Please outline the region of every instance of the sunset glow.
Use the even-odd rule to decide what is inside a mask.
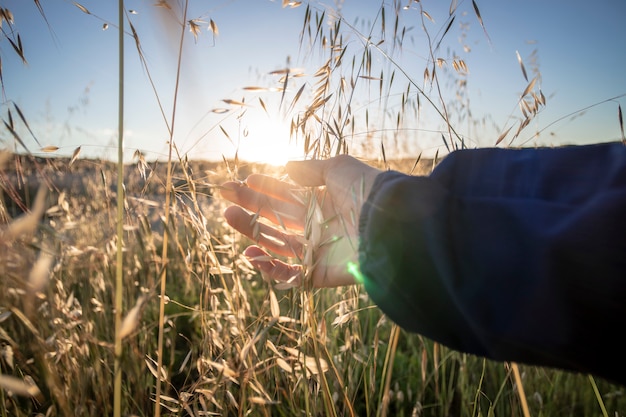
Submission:
[[[304,155],[302,146],[289,136],[289,127],[288,122],[282,120],[278,117],[273,117],[265,115],[257,117],[250,117],[249,127],[246,131],[239,143],[238,153],[239,159],[251,162],[266,163],[278,166],[283,165],[290,160],[294,160],[303,159]]]

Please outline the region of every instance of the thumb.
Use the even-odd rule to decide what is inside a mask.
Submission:
[[[290,178],[301,186],[319,186],[328,185],[330,179],[340,183],[353,180],[354,174],[360,174],[366,170],[374,169],[351,156],[343,154],[328,159],[318,160],[292,161],[287,163],[285,168]]]
[[[326,184],[326,174],[331,163],[331,159],[326,159],[324,160],[316,160],[294,161],[288,162],[285,167],[286,171],[291,179],[301,186],[321,186]]]

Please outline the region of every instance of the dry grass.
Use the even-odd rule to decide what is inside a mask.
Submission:
[[[261,279],[240,251],[250,243],[227,227],[222,216],[225,203],[212,195],[216,185],[260,171],[281,177],[281,169],[234,160],[218,162],[191,161],[174,151],[166,163],[147,161],[137,152],[134,164],[124,166],[124,196],[117,196],[117,166],[112,162],[74,158],[34,158],[13,124],[24,118],[10,117],[4,124],[17,143],[27,150],[23,155],[1,154],[0,183],[3,196],[0,217],[0,416],[88,416],[113,414],[114,370],[116,245],[123,238],[123,318],[118,336],[123,338],[121,403],[124,415],[152,416],[157,411],[171,416],[295,416],[440,416],[523,415],[525,406],[531,415],[622,415],[626,403],[621,388],[580,376],[532,367],[512,367],[446,349],[415,334],[407,334],[387,320],[358,286],[321,290],[298,288],[281,291]],[[372,22],[348,23],[332,12],[297,2],[284,2],[285,7],[303,6],[302,46],[326,56],[324,62],[308,79],[288,68],[277,72],[277,85],[266,88],[281,94],[279,108],[292,114],[292,135],[312,157],[324,158],[341,153],[366,153],[371,164],[419,175],[428,173],[438,161],[423,158],[403,160],[388,157],[411,126],[422,127],[420,116],[427,111],[436,114],[442,141],[448,149],[469,147],[468,139],[455,128],[471,115],[465,97],[469,70],[458,54],[440,55],[458,12],[455,1],[440,31],[431,37],[430,16],[420,3],[414,3],[429,43],[429,53],[420,82],[395,63],[393,55],[402,49],[406,31],[400,2],[382,8]],[[519,99],[520,116],[502,130],[497,142],[514,143],[545,103],[536,77],[529,79],[521,57],[518,64],[528,81]],[[200,36],[203,19],[186,18],[187,36]],[[118,235],[115,208],[118,197],[124,204],[123,236]],[[9,42],[20,59],[25,55],[13,31]],[[377,107],[356,102],[364,90]],[[484,30],[479,8],[473,1],[470,10]],[[444,100],[446,86],[459,93],[453,101]],[[232,107],[218,112],[234,112],[241,100],[224,99]],[[209,21],[208,27],[216,36],[219,22]],[[130,30],[139,48],[140,33]],[[174,13],[166,0],[157,4]],[[250,88],[248,94],[259,94],[260,88]],[[1,19],[10,22],[5,8]],[[166,125],[172,130],[174,116]]]
[[[267,285],[238,253],[247,243],[225,226],[221,217],[223,202],[211,196],[212,187],[233,176],[223,163],[192,162],[176,166],[173,183],[177,185],[168,229],[162,230],[164,165],[126,166],[127,181],[124,268],[124,300],[123,411],[130,415],[152,415],[155,378],[163,380],[162,412],[167,415],[324,415],[476,415],[488,412],[521,415],[519,401],[509,368],[446,349],[416,335],[405,334],[387,321],[358,287],[316,291],[277,291]],[[113,286],[115,269],[114,164],[92,160],[77,160],[70,170],[67,159],[35,159],[13,155],[3,170],[3,180],[40,171],[53,183],[69,176],[82,177],[82,186],[50,192],[45,213],[31,212],[39,220],[33,229],[2,243],[1,260],[3,280],[0,284],[0,325],[2,344],[2,409],[6,415],[25,416],[36,412],[53,415],[106,415],[111,413],[113,346]],[[576,415],[599,409],[586,378],[540,369],[520,368],[532,411],[563,408]],[[158,324],[158,282],[163,232],[171,238],[162,370],[156,367],[156,335]],[[619,410],[625,402],[617,388],[598,380],[607,410]],[[240,179],[252,172],[279,171],[267,166],[240,165]],[[415,161],[388,161],[411,170]],[[190,202],[196,200],[201,210],[197,212]],[[19,220],[15,217],[1,229]],[[433,161],[421,161],[426,168]]]

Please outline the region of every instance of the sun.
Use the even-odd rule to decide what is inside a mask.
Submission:
[[[264,163],[277,166],[281,166],[292,160],[300,160],[304,158],[304,152],[300,143],[299,147],[292,138],[290,140],[289,123],[279,118],[266,115],[251,118],[248,122],[246,134],[239,143],[239,159],[249,162]]]

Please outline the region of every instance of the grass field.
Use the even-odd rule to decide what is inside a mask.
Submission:
[[[54,416],[455,416],[459,417],[500,416],[626,416],[625,390],[600,379],[548,369],[493,362],[452,350],[396,326],[371,302],[361,285],[321,290],[298,288],[280,291],[263,279],[240,253],[250,242],[228,227],[222,215],[227,203],[215,192],[221,183],[259,172],[282,176],[282,168],[237,160],[213,162],[189,160],[176,149],[173,130],[176,113],[163,117],[169,130],[170,155],[160,161],[146,161],[139,152],[127,166],[121,151],[117,162],[81,158],[77,149],[73,158],[37,158],[27,147],[37,140],[17,104],[6,99],[7,116],[3,118],[7,148],[25,150],[22,154],[0,152],[0,417]],[[278,72],[281,81],[270,89],[280,94],[278,111],[292,110],[291,132],[308,156],[322,158],[351,151],[349,143],[380,157],[369,163],[417,175],[429,173],[438,159],[386,160],[385,143],[402,143],[402,135],[418,131],[425,113],[439,121],[438,131],[447,150],[467,147],[466,137],[454,128],[474,124],[467,94],[468,67],[452,49],[443,57],[448,31],[459,13],[453,0],[445,26],[431,34],[424,23],[430,17],[419,1],[414,3],[429,45],[424,68],[406,70],[395,65],[393,53],[401,53],[406,28],[397,11],[403,6],[395,0],[396,14],[382,2],[379,15],[359,29],[306,4],[300,42],[324,61],[304,82],[288,68]],[[511,144],[547,104],[537,77],[530,78],[518,53],[525,84],[520,88],[519,113],[504,123],[493,143]],[[0,8],[4,51],[26,64],[25,53],[9,9]],[[172,37],[200,36],[200,20],[186,15],[188,1],[179,1],[173,11]],[[120,8],[119,37],[131,36],[148,79],[151,73],[129,15]],[[246,115],[245,103],[224,100],[238,120]],[[119,150],[123,142],[123,105],[109,103],[119,109]],[[478,7],[473,1],[469,9],[485,31]],[[374,98],[365,105],[355,100],[360,91]],[[219,32],[212,19],[203,30]],[[255,104],[267,112],[266,104],[259,98]],[[452,91],[452,102],[444,98],[445,89]],[[156,3],[166,10],[171,2],[165,0]],[[285,8],[304,5],[285,1]],[[87,16],[89,9],[73,2]]]
[[[624,415],[626,404],[622,388],[597,379],[541,368],[520,366],[524,397],[516,385],[511,366],[452,351],[416,335],[403,332],[383,316],[360,286],[310,291],[298,288],[279,292],[261,278],[238,253],[247,243],[226,226],[221,214],[226,204],[211,193],[225,179],[242,178],[255,171],[281,175],[279,167],[192,161],[175,165],[170,219],[164,222],[164,165],[153,163],[127,165],[124,231],[124,304],[122,374],[124,415],[154,416],[155,382],[158,377],[164,383],[160,398],[163,415],[466,416],[521,416],[523,397],[532,416]],[[0,329],[2,383],[0,416],[57,415],[111,415],[113,378],[115,240],[115,164],[93,160],[48,159],[6,155],[1,176],[6,201],[12,201],[12,214],[3,208],[0,261]],[[34,201],[34,185],[47,183],[64,185],[47,193],[44,215],[20,228],[10,228],[30,216],[16,217],[18,195],[29,207]],[[162,369],[157,369],[160,282],[164,234],[169,237]],[[394,164],[398,170],[412,170],[415,160]],[[433,161],[420,161],[417,172],[428,172]]]

